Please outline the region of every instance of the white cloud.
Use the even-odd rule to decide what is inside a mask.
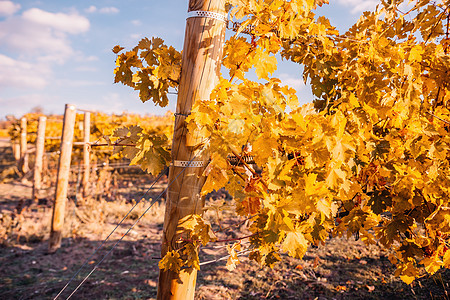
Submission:
[[[0,105],[2,108],[2,112],[9,114],[15,115],[17,117],[22,115],[29,111],[34,107],[39,106],[43,107],[45,104],[45,112],[55,112],[60,113],[64,107],[64,103],[60,103],[56,101],[50,97],[46,95],[38,94],[33,93],[10,98],[8,97],[2,98],[0,95]],[[4,116],[0,115],[0,118]]]
[[[103,14],[116,14],[120,12],[120,10],[118,8],[114,7],[104,7],[100,9],[99,12]]]
[[[120,12],[120,11],[118,8],[114,7],[106,7],[100,8],[100,9],[95,6],[92,5],[86,9],[85,10],[86,13],[95,13],[97,12],[103,14],[116,14]]]
[[[91,5],[89,8],[85,9],[85,12],[89,13],[93,13],[97,11],[97,8],[95,6]]]
[[[7,19],[0,21],[0,53],[4,53],[0,57],[0,89],[7,87],[32,88],[43,88],[51,78],[52,68],[55,63],[61,64],[65,62],[70,58],[76,56],[76,53],[70,45],[69,35],[85,32],[89,29],[90,24],[88,19],[73,12],[68,14],[62,13],[52,13],[35,8],[31,8],[20,15],[14,15]],[[4,54],[9,53],[9,57]]]
[[[41,10],[37,8],[33,8],[28,10],[23,13],[22,18],[25,20],[51,28],[56,30],[73,34],[76,34],[88,31],[90,26],[89,20],[86,18],[75,13],[68,14],[60,13],[52,13]]]
[[[283,73],[279,75],[280,80],[281,80],[283,85],[288,85],[288,86],[293,88],[297,91],[299,91],[305,87],[305,85],[302,78],[300,74],[299,73],[298,77],[292,77],[291,75],[284,73]]]
[[[0,16],[11,16],[21,8],[21,6],[20,4],[16,4],[11,1],[0,1]]]
[[[51,72],[47,66],[40,64],[34,64],[16,60],[7,56],[0,54],[0,69],[2,70],[0,73],[0,88],[5,87],[32,88],[37,88],[39,89],[44,87],[48,84],[46,79]]]
[[[74,53],[68,38],[68,34],[76,34],[84,32],[89,29],[90,24],[88,19],[75,13],[70,14],[58,13],[51,13],[38,9],[34,8],[24,12],[21,16],[15,16],[0,23],[0,51],[4,48],[14,51],[21,58],[28,58],[40,61],[53,61],[61,63],[63,62]]]
[[[359,13],[363,11],[371,10],[371,11],[375,9],[378,4],[380,4],[380,1],[376,0],[338,0],[337,2],[342,5],[352,7],[351,12],[353,14]]]
[[[45,26],[41,24],[37,24],[31,21],[20,18],[13,18],[4,22],[0,22],[0,49],[5,48],[14,51],[17,55],[23,59],[29,58],[31,59],[43,61],[53,61],[61,63],[65,61],[73,52],[65,33],[57,30],[53,30],[49,26]]]

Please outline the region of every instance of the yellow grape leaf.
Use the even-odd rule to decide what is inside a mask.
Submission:
[[[229,271],[233,271],[239,263],[238,254],[237,252],[241,251],[241,244],[238,242],[237,242],[230,247],[229,245],[226,246],[229,254],[229,257],[227,261],[226,267]]]
[[[194,231],[195,228],[202,220],[201,216],[196,214],[190,214],[192,215],[188,215],[179,220],[178,224],[178,228],[182,228],[182,229],[190,231]]]
[[[177,229],[178,229],[177,233],[179,234],[185,232],[183,231],[188,231],[192,239],[199,240],[204,246],[211,240],[217,239],[211,228],[210,224],[203,219],[200,215],[194,214],[190,214],[192,215],[188,215],[181,219],[179,221]]]
[[[305,192],[307,196],[315,194],[316,191],[315,186],[317,178],[317,174],[315,173],[309,173],[309,174],[304,176],[305,180]]]
[[[419,276],[419,272],[417,268],[414,265],[412,261],[408,261],[408,262],[398,266],[396,271],[395,272],[395,276],[399,276],[400,274],[400,279],[406,283],[406,284],[410,284],[411,283]]]
[[[340,184],[340,181],[344,181],[346,176],[346,173],[342,170],[339,168],[334,168],[330,170],[327,177],[326,178],[326,183],[330,188],[334,188]]]
[[[406,275],[402,275],[401,274],[400,279],[407,284],[411,284],[415,279],[415,276]]]
[[[329,0],[316,0],[314,1],[315,5],[323,6],[321,5],[325,4],[329,4]]]
[[[228,126],[228,131],[238,135],[244,133],[244,130],[246,126],[246,123],[244,119],[236,118],[234,119],[230,119]]]
[[[263,133],[253,142],[252,147],[253,151],[256,155],[257,159],[256,163],[261,163],[265,164],[266,163],[268,158],[272,157],[273,149],[277,147],[278,146],[271,143],[273,143],[273,139],[271,139],[270,135],[266,133]]]
[[[150,49],[151,47],[151,42],[148,38],[144,38],[140,41],[139,42],[137,47],[140,49]],[[161,40],[160,38],[161,42],[164,42]],[[155,39],[152,40],[155,41]]]
[[[412,47],[408,58],[410,62],[421,62],[422,60],[422,54],[424,54],[424,50],[421,45],[414,45],[416,46]]]
[[[281,180],[287,181],[291,181],[292,180],[291,176],[288,176],[288,175],[296,163],[296,159],[291,159],[285,163],[280,173],[279,174],[278,178]]]
[[[283,218],[284,225],[285,223],[289,229],[289,230],[293,231],[295,230],[295,226],[292,219],[288,216],[286,211],[284,211],[282,212],[286,215]]]
[[[251,215],[256,214],[259,210],[261,206],[261,202],[259,198],[257,197],[246,197],[240,204],[242,205],[244,212],[247,215]]]
[[[326,198],[322,198],[318,200],[316,206],[318,211],[322,214],[327,217],[331,217],[332,211],[332,207],[331,203],[328,202]]]
[[[449,249],[446,249],[445,252],[443,259],[443,267],[446,268],[450,268],[450,253]]]
[[[125,49],[125,48],[118,45],[117,45],[113,47],[112,52],[115,54],[119,53],[121,50]]]
[[[277,60],[275,56],[271,55],[270,55],[266,52],[259,49],[256,52],[254,59],[254,64],[256,75],[257,75],[259,79],[266,78],[267,78],[269,73],[273,73],[277,68]]]
[[[308,244],[308,242],[305,238],[303,234],[300,232],[288,232],[282,244],[282,250],[289,253],[290,256],[297,258],[302,258],[306,252]]]
[[[128,133],[129,133],[129,129],[126,127],[119,127],[121,128],[116,128],[113,134],[114,137],[118,137],[121,138],[127,137]]]
[[[306,123],[303,116],[300,112],[295,112],[297,113],[292,113],[291,115],[297,126],[301,128],[301,130],[305,131],[306,129]]]
[[[179,254],[174,250],[167,252],[165,256],[161,259],[158,265],[160,269],[161,269],[165,271],[170,270],[177,273],[180,271],[181,267],[183,264]]]
[[[424,258],[421,262],[425,267],[426,271],[430,274],[433,274],[439,270],[443,264],[443,262],[436,256],[432,256],[430,257]]]
[[[195,269],[200,270],[199,259],[198,254],[197,247],[190,243],[186,244],[184,249],[183,252],[186,258],[186,265],[187,267],[191,267]]]
[[[205,170],[205,172],[208,176],[204,185],[202,189],[202,195],[206,195],[214,190],[218,191],[218,190],[226,185],[229,179],[226,170],[220,167],[211,166],[208,166]]]
[[[300,191],[295,191],[294,197],[288,197],[283,200],[280,204],[279,208],[284,210],[289,213],[296,215],[299,215],[306,212],[312,211],[312,209],[314,205],[313,201],[307,197],[305,197],[305,193],[304,193],[303,189]]]
[[[287,87],[289,86],[284,86],[283,88],[282,86],[282,91],[287,97],[287,102],[288,106],[292,109],[296,109],[299,107],[300,103],[296,94],[294,93],[296,93],[295,89],[291,88]]]

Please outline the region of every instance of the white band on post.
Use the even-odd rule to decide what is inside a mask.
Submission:
[[[205,166],[205,162],[203,161],[182,161],[176,160],[173,162],[173,166],[178,167],[201,167]]]
[[[187,15],[187,19],[189,18],[198,17],[211,18],[225,22],[227,21],[227,16],[215,12],[205,11],[189,11]]]

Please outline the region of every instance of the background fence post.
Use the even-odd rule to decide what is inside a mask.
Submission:
[[[46,118],[45,116],[39,117],[37,132],[36,143],[35,159],[33,184],[32,197],[33,201],[38,202],[40,194],[41,185],[42,177],[43,159],[45,140]]]
[[[74,105],[66,104],[65,108],[62,138],[61,140],[60,155],[58,167],[56,188],[55,195],[55,199],[52,217],[49,245],[49,252],[52,253],[56,251],[61,246],[62,233],[64,222],[64,217],[68,186],[70,173],[71,157],[74,133],[74,128],[76,116],[76,110]]]
[[[90,112],[85,112],[84,115],[84,127],[83,125],[84,132],[84,136],[83,143],[84,141],[83,150],[83,171],[84,169],[83,176],[82,184],[83,188],[83,197],[86,197],[88,193],[89,184],[90,166],[90,144],[89,146],[90,140]]]
[[[205,137],[192,132],[188,133],[185,120],[191,111],[192,105],[197,101],[208,99],[212,90],[218,82],[218,75],[220,71],[225,31],[225,20],[226,16],[224,0],[190,0],[188,12],[210,11],[224,16],[224,20],[201,16],[189,17],[186,22],[185,38],[182,59],[182,71],[179,87],[172,150],[172,163],[169,173],[169,186],[167,198],[161,250],[162,257],[169,251],[182,249],[186,243],[180,241],[181,235],[177,229],[179,220],[188,215],[203,213],[204,199],[200,194],[206,178],[202,174],[210,155],[201,149]],[[182,270],[178,274],[170,270],[166,271],[160,270],[157,299],[177,299],[190,300],[194,299],[197,270]],[[202,161],[205,165],[201,167],[188,167],[184,170],[183,165],[195,157],[195,161]]]
[[[29,171],[28,161],[27,146],[27,120],[24,116],[21,119],[21,123],[20,130],[21,128],[20,137],[20,153],[19,168],[21,172],[26,173]]]
[[[20,139],[16,138],[17,139],[11,140],[12,146],[13,155],[16,162],[17,163],[19,162],[21,154],[20,153]]]

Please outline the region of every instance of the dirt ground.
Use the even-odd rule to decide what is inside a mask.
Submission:
[[[111,248],[127,231],[149,205],[149,200],[143,200],[123,223],[96,253],[92,255],[133,205],[133,199],[140,199],[153,180],[150,176],[136,172],[132,176],[125,174],[116,174],[99,195],[94,193],[86,202],[76,194],[76,179],[72,181],[65,221],[66,229],[61,248],[54,254],[47,254],[49,226],[55,185],[48,181],[39,203],[31,203],[31,182],[10,174],[0,185],[0,299],[53,299],[72,277],[74,278],[59,299],[66,299],[77,286],[106,255],[104,260],[77,291],[71,299],[155,299],[157,290],[159,252],[164,209],[164,200],[157,202],[114,249],[107,255]],[[200,262],[211,262],[201,266],[196,287],[196,299],[448,299],[450,271],[441,271],[432,276],[425,276],[408,286],[393,276],[394,268],[387,258],[389,252],[376,245],[367,247],[360,240],[333,238],[325,245],[310,248],[302,261],[283,255],[283,260],[272,269],[260,266],[243,256],[236,270],[229,272],[225,267],[226,260],[219,260],[227,255],[224,244],[201,248]],[[0,140],[0,172],[14,166],[8,143]],[[220,234],[221,239],[239,236],[246,232],[245,225]],[[164,190],[168,180],[163,180],[148,193],[146,198],[154,198]],[[220,225],[226,226],[238,223],[239,218],[225,215]],[[226,200],[223,193],[216,193],[208,201]],[[217,223],[214,213],[206,216],[213,223]],[[17,207],[24,207],[21,214],[17,214]],[[86,265],[74,276],[86,260]]]

